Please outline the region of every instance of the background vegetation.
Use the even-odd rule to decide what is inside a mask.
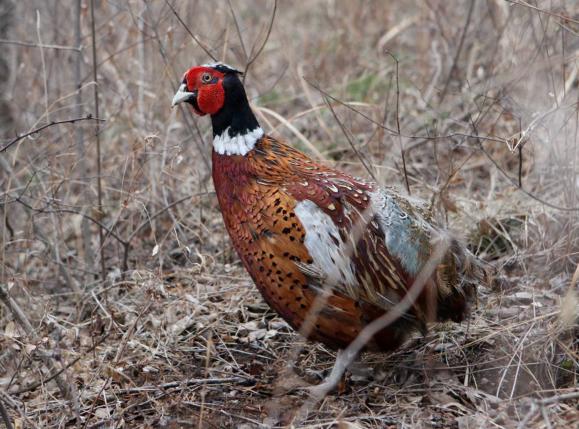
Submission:
[[[0,316],[0,420],[9,427],[138,427],[483,428],[572,427],[578,420],[577,278],[579,257],[579,79],[579,5],[571,0],[278,1],[180,1],[0,0],[0,181],[1,185]],[[469,324],[437,326],[394,354],[364,354],[350,371],[347,382],[320,402],[312,399],[302,387],[318,383],[332,367],[336,355],[321,345],[306,343],[264,304],[231,248],[221,220],[210,177],[211,130],[208,120],[169,105],[182,74],[191,66],[209,61],[211,56],[245,70],[248,93],[265,130],[343,170],[401,188],[430,201],[444,224],[466,238],[474,251],[500,269],[500,288],[480,288],[478,307]]]

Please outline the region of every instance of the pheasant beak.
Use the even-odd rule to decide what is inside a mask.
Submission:
[[[182,83],[172,99],[172,107],[174,107],[178,104],[184,102],[191,102],[195,107],[197,96],[197,89],[192,92],[187,91],[186,83]]]

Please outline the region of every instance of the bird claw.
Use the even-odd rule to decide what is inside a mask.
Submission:
[[[335,387],[335,383],[328,381],[324,381],[317,385],[305,387],[300,389],[308,393],[309,396],[315,399],[321,399],[324,397]]]
[[[304,387],[303,390],[308,392],[311,397],[319,399],[325,397],[328,393],[337,388],[338,388],[338,393],[343,393],[345,390],[345,372],[351,364],[357,354],[350,351],[339,350],[337,353],[336,360],[331,372],[319,385]]]

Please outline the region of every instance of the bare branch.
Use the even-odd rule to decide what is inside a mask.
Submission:
[[[244,74],[244,79],[248,72],[250,67],[256,60],[262,52],[266,45],[269,39],[273,26],[276,14],[277,8],[277,0],[274,0],[274,4],[271,17],[269,23],[266,35],[261,45],[254,55],[251,58],[248,62],[245,67]]]
[[[476,141],[480,150],[487,158],[503,175],[506,179],[512,183],[512,185],[518,188],[518,190],[522,192],[529,197],[545,205],[554,209],[562,211],[571,212],[579,211],[579,207],[562,207],[546,201],[524,189],[520,186],[518,181],[510,176],[498,163],[485,149],[482,144],[481,140],[478,139]],[[476,125],[471,119],[471,124],[474,132],[477,133]],[[477,139],[476,134],[473,138]]]
[[[368,165],[366,161],[356,147],[344,125],[337,115],[331,104],[328,99],[329,98],[323,97],[334,118],[338,124],[342,132],[346,138],[348,142],[358,158],[361,162],[368,173],[373,179],[376,182],[378,182],[372,170]]]
[[[508,0],[504,0],[507,2],[512,4],[529,8],[543,14],[558,18],[565,22],[571,22],[575,24],[579,24],[579,20],[573,18],[569,16],[566,16],[542,9],[534,5],[522,1]]]
[[[448,248],[449,244],[448,240],[441,239],[437,244],[428,260],[402,299],[388,311],[368,324],[338,358],[329,376],[321,384],[309,389],[312,394],[315,402],[321,400],[332,389],[336,386],[344,372],[364,347],[370,342],[371,338],[381,330],[398,320],[416,301],[424,289],[443,258]]]
[[[471,138],[479,142],[479,147],[497,168],[511,183],[518,188],[517,180],[510,177],[507,172],[502,169],[490,154],[486,152],[480,143],[483,140],[503,143],[508,144],[507,140],[495,137],[486,136],[482,136],[457,132],[439,136],[422,136],[406,135],[402,134],[402,136],[413,139],[435,140],[448,139],[455,137]],[[315,84],[304,78],[308,84],[315,88],[322,94],[353,111],[374,124],[394,135],[398,135],[397,132],[376,121],[364,113],[355,108],[349,104],[338,99],[332,96]],[[571,212],[579,211],[579,207],[562,207],[548,202],[521,188],[519,190],[531,198],[547,206],[557,210]],[[576,104],[574,102],[572,106]]]
[[[104,122],[105,119],[95,118],[90,114],[88,116],[64,120],[57,121],[53,121],[49,123],[39,127],[31,131],[21,135],[18,135],[12,140],[0,149],[0,153],[4,152],[12,146],[17,143],[21,140],[32,135],[39,133],[44,130],[53,126],[70,123],[71,124],[82,121],[93,120],[99,122]]]
[[[449,85],[455,70],[456,70],[459,58],[464,44],[465,38],[469,28],[475,3],[475,0],[471,0],[471,1],[467,16],[462,32],[458,47],[454,57],[452,65],[449,74],[442,91],[440,95],[439,102],[442,103],[446,96]]]
[[[200,192],[198,193],[189,195],[180,199],[175,201],[162,209],[156,212],[145,221],[142,222],[129,236],[124,243],[124,250],[122,267],[122,271],[125,272],[128,268],[128,259],[130,248],[131,242],[136,235],[146,226],[154,219],[159,216],[163,213],[179,204],[192,198],[210,194],[207,192]]]
[[[410,186],[409,182],[407,169],[406,164],[406,152],[403,146],[401,133],[400,120],[400,97],[399,74],[399,62],[397,58],[390,51],[386,50],[385,53],[391,57],[395,61],[396,95],[396,119],[398,139],[399,144],[400,148],[401,156],[406,189],[409,195],[411,194]]]
[[[245,59],[246,63],[249,59],[249,56],[246,49],[243,39],[240,27],[234,10],[232,5],[231,0],[228,0],[228,5],[232,16],[234,21],[234,23],[239,40],[244,54]]]
[[[13,427],[9,416],[4,406],[2,399],[0,397],[0,417],[2,417],[2,419],[6,427],[6,429],[13,429]]]
[[[185,29],[188,33],[193,39],[203,50],[213,61],[217,61],[217,59],[203,43],[193,34],[189,28],[181,18],[175,9],[170,3],[168,0],[165,0],[165,2],[169,7],[180,23]]]
[[[571,392],[563,394],[557,395],[542,399],[538,402],[542,405],[550,404],[574,399],[579,398],[579,390],[577,391]]]
[[[98,220],[83,212],[78,210],[62,208],[54,209],[42,209],[35,208],[29,204],[22,200],[21,195],[12,200],[21,204],[30,210],[39,213],[47,213],[45,214],[54,213],[58,214],[61,213],[65,213],[76,214],[100,227],[107,231],[107,234],[111,235],[118,241],[122,244],[126,244],[126,240],[123,239],[118,235],[111,229]]]
[[[48,49],[65,50],[69,50],[81,52],[82,48],[78,47],[66,46],[50,44],[41,44],[32,42],[28,42],[6,39],[0,39],[0,44],[7,44],[20,46],[38,48],[42,49],[44,48]]]
[[[91,0],[90,4],[91,10],[91,25],[92,45],[93,79],[95,83],[94,88],[94,94],[95,114],[97,118],[99,115],[98,73],[97,72],[98,64],[97,60],[96,39],[94,4],[95,0]],[[97,200],[99,213],[103,214],[103,207],[102,202],[103,194],[102,189],[101,166],[101,158],[100,129],[98,121],[95,125],[96,151],[97,177]],[[99,239],[101,275],[103,281],[106,281],[106,262],[104,256],[104,235],[103,228],[99,227]]]

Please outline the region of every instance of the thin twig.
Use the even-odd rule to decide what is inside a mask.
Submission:
[[[129,243],[140,231],[140,230],[149,224],[151,220],[152,220],[159,216],[168,210],[185,201],[197,197],[211,194],[208,192],[199,192],[197,193],[188,195],[177,200],[159,210],[152,215],[145,221],[142,222],[130,235],[127,240]]]
[[[518,156],[519,160],[518,171],[518,178],[519,188],[522,188],[522,180],[523,160],[523,145],[521,144],[522,145],[518,145]],[[522,137],[522,126],[520,118],[519,120],[519,135],[521,139]]]
[[[40,12],[37,8],[36,13],[36,30],[40,48],[40,55],[42,67],[43,75],[43,82],[45,109],[45,113],[46,119],[49,123],[50,121],[48,103],[48,75],[47,71],[43,45],[40,32]]]
[[[447,94],[447,90],[455,70],[456,70],[459,58],[464,44],[465,38],[469,28],[475,4],[475,0],[471,0],[470,6],[468,12],[465,24],[463,28],[461,36],[457,50],[455,54],[451,68],[443,89],[438,102],[442,103]]]
[[[142,229],[149,225],[152,220],[179,204],[190,199],[211,194],[210,192],[199,192],[197,193],[188,195],[177,200],[159,210],[142,222],[129,234],[127,238],[123,238],[114,232],[113,228],[107,226],[98,220],[81,211],[65,208],[51,209],[43,208],[39,209],[32,206],[24,201],[21,196],[17,196],[13,201],[21,204],[30,210],[39,213],[67,213],[76,214],[93,223],[107,232],[107,236],[109,235],[116,239],[123,247],[124,253],[122,267],[122,272],[127,271],[128,267],[128,258],[132,241]],[[7,204],[7,201],[2,204]]]
[[[23,200],[21,196],[17,196],[13,201],[21,204],[30,210],[39,213],[46,213],[44,214],[54,213],[58,214],[61,213],[65,213],[76,214],[102,228],[109,234],[122,244],[126,244],[126,241],[114,232],[114,231],[98,220],[83,212],[78,210],[63,208],[54,209],[42,208],[36,208],[32,206]]]
[[[13,429],[13,427],[6,409],[5,408],[2,400],[0,397],[0,415],[6,427],[6,429]]]
[[[98,61],[100,62],[96,65],[99,67],[121,54],[141,44],[154,38],[153,36],[148,36],[148,37],[133,43],[127,45],[112,53],[103,59]],[[92,71],[90,71],[82,77],[81,82],[85,81],[92,75]]]
[[[38,352],[45,365],[50,372],[57,373],[59,370],[59,364],[54,361],[50,355],[40,348],[41,342],[36,333],[36,331],[19,305],[13,300],[9,294],[7,286],[0,284],[0,299],[12,314],[24,331],[35,343],[39,345]],[[77,416],[79,412],[79,407],[78,396],[74,385],[67,383],[59,372],[54,378],[63,396],[71,402],[71,407]]]
[[[146,226],[154,219],[173,207],[179,204],[192,198],[210,194],[207,192],[200,192],[198,193],[189,195],[173,202],[165,207],[156,212],[151,216],[144,221],[136,228],[133,231],[125,241],[124,243],[124,250],[122,268],[123,272],[127,271],[128,267],[128,257],[130,249],[131,242],[136,235]]]
[[[0,44],[8,44],[20,46],[38,48],[43,49],[43,48],[47,49],[68,50],[77,51],[79,52],[83,49],[79,47],[64,46],[60,45],[48,44],[41,44],[32,42],[28,42],[6,39],[0,39]]]
[[[177,89],[175,83],[178,79],[180,82],[180,77],[175,71],[174,67],[168,58],[161,38],[156,25],[153,25],[152,28],[158,45],[158,49],[165,66],[172,74],[171,86],[174,93]],[[200,156],[208,172],[211,171],[210,163],[203,148],[204,139],[195,120],[193,122],[195,129],[199,138],[193,140]],[[190,125],[188,112],[183,104],[177,106],[181,112],[190,134],[194,135],[193,125]],[[146,3],[150,13],[151,13],[149,3]]]
[[[246,77],[250,67],[256,60],[262,52],[266,45],[269,39],[273,26],[276,14],[277,8],[277,0],[274,0],[274,3],[271,17],[269,23],[266,35],[260,47],[247,63],[244,70],[243,79]]]
[[[518,182],[519,188],[522,188],[522,180],[523,160],[523,147],[521,144],[518,148],[518,162],[519,160],[518,169]]]
[[[75,45],[79,48],[74,61],[74,76],[76,89],[75,102],[75,111],[80,117],[83,107],[81,73],[84,55],[82,49],[82,31],[81,27],[82,9],[82,0],[76,0],[75,5],[75,20],[74,27]],[[92,246],[92,240],[90,228],[87,220],[83,218],[81,225],[81,234],[85,265],[88,271],[94,271],[94,252]],[[89,170],[87,166],[84,133],[83,127],[76,127],[76,146],[80,173],[85,181],[89,176]],[[88,202],[89,198],[86,192],[83,192],[83,201]]]
[[[559,206],[543,199],[532,193],[518,186],[517,179],[511,177],[508,172],[503,169],[499,164],[497,160],[483,147],[481,141],[477,140],[478,148],[506,179],[523,194],[536,201],[553,209],[566,212],[579,212],[579,207],[567,207]],[[471,138],[475,138],[474,136],[470,136]]]
[[[78,298],[81,296],[82,292],[78,283],[77,279],[72,276],[68,265],[64,262],[62,256],[61,258],[60,244],[63,240],[59,239],[56,218],[53,213],[50,217],[54,226],[52,231],[53,235],[53,240],[49,240],[42,231],[37,222],[32,221],[32,228],[35,235],[43,242],[52,253],[53,259],[66,283],[69,288],[72,289]]]
[[[104,119],[96,118],[89,114],[88,116],[64,120],[57,121],[53,121],[49,123],[39,127],[31,131],[21,135],[18,135],[12,140],[0,149],[0,153],[4,152],[12,146],[21,140],[25,138],[38,133],[46,129],[56,125],[65,124],[70,123],[71,124],[82,121],[90,120],[94,120],[98,122],[104,122]]]
[[[238,37],[242,50],[244,54],[245,60],[247,63],[249,60],[249,56],[246,49],[245,44],[243,40],[242,34],[237,17],[234,10],[232,5],[231,0],[228,0],[228,4],[234,23]]]
[[[252,378],[237,376],[234,377],[222,378],[203,378],[187,379],[183,381],[175,381],[157,385],[148,385],[124,389],[120,389],[119,393],[134,393],[146,391],[151,391],[167,389],[180,387],[180,388],[198,385],[219,385],[231,383],[236,383],[249,386],[258,382]]]
[[[107,332],[100,340],[92,345],[89,349],[85,351],[68,363],[64,365],[61,369],[45,378],[32,384],[22,388],[16,391],[10,394],[17,395],[32,391],[54,379],[57,377],[69,368],[73,366],[81,359],[96,349],[99,345],[103,344],[105,340],[109,337],[110,332]]]
[[[517,425],[517,429],[524,429],[528,427],[527,425],[530,419],[533,417],[537,410],[537,405],[533,402],[531,402],[530,410],[527,413],[520,422],[518,426]]]
[[[544,405],[570,400],[579,398],[579,391],[575,391],[573,392],[567,393],[565,394],[557,395],[542,399],[538,401],[539,404]]]
[[[409,195],[411,195],[411,193],[408,176],[406,164],[406,152],[403,147],[401,132],[400,121],[400,98],[399,75],[399,62],[397,58],[390,52],[387,50],[384,52],[389,55],[395,62],[396,91],[396,118],[398,139],[399,143],[402,161],[406,189]]]
[[[518,186],[517,179],[512,178],[499,164],[484,148],[481,141],[477,139],[478,148],[497,169],[507,180],[521,192],[532,199],[551,208],[561,211],[570,212],[579,212],[579,207],[564,207],[553,204]],[[477,138],[474,135],[473,138]]]
[[[374,173],[356,147],[349,134],[342,122],[337,115],[331,104],[325,96],[324,99],[333,116],[354,152],[365,168],[374,181],[374,182],[378,182],[374,174]]]
[[[165,2],[169,7],[180,23],[185,29],[188,33],[193,39],[203,50],[213,61],[217,61],[217,59],[203,43],[193,34],[189,28],[181,18],[177,12],[168,0],[165,0]]]
[[[546,428],[548,429],[552,429],[552,425],[551,425],[550,421],[546,408],[543,406],[541,406],[540,409],[541,414],[546,425]]]
[[[302,406],[301,412],[312,407],[337,385],[342,375],[360,352],[371,340],[373,336],[402,317],[405,313],[416,301],[427,285],[427,283],[442,260],[448,249],[449,244],[448,240],[442,239],[433,250],[430,257],[418,274],[414,282],[407,290],[403,298],[390,309],[381,316],[366,325],[358,335],[343,352],[339,356],[331,372],[322,383],[316,386],[308,388],[312,396],[312,404]]]
[[[97,66],[96,36],[94,6],[95,0],[91,0],[91,25],[92,45],[93,79],[95,83],[94,88],[95,117],[99,117],[99,103]],[[101,161],[100,132],[99,123],[96,122],[95,127],[96,149],[97,179],[97,200],[99,214],[103,214],[102,195]],[[106,279],[106,263],[104,255],[104,232],[102,227],[99,227],[99,243],[100,257],[101,277],[104,282]]]
[[[504,0],[514,5],[526,7],[534,10],[540,13],[548,15],[554,17],[558,18],[566,22],[571,22],[575,24],[579,24],[579,20],[573,18],[569,16],[565,16],[552,12],[540,8],[536,6],[525,2],[512,0]]]
[[[407,138],[414,139],[422,139],[426,141],[435,141],[443,139],[446,140],[456,137],[469,138],[475,139],[479,143],[479,147],[497,168],[514,186],[518,188],[516,179],[512,179],[506,171],[500,167],[494,158],[484,150],[480,142],[484,140],[505,144],[507,144],[508,140],[496,137],[482,136],[457,132],[439,136],[429,136],[401,135]],[[380,123],[349,104],[338,99],[322,89],[318,86],[310,81],[304,78],[308,84],[312,86],[322,94],[342,105],[366,119],[377,126],[394,135],[399,135],[396,131],[389,128]],[[560,211],[575,212],[579,212],[579,207],[565,207],[556,205],[546,201],[523,189],[518,189],[523,193],[533,199],[547,206]],[[568,107],[573,107],[578,103],[574,103]]]

